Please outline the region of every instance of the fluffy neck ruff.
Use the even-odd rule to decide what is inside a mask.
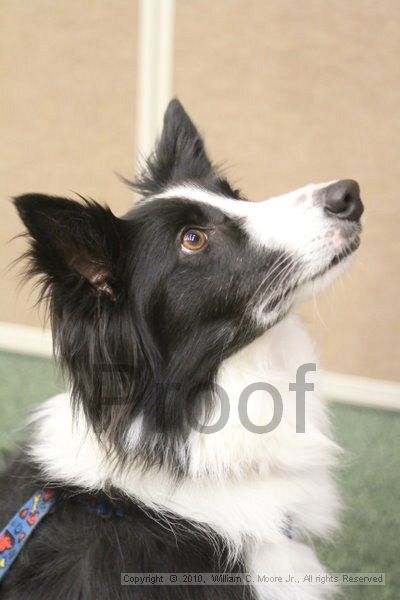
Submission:
[[[276,542],[282,538],[282,528],[288,513],[292,517],[299,532],[324,535],[335,526],[338,501],[329,471],[335,463],[338,448],[329,437],[329,426],[324,408],[313,391],[306,394],[306,433],[296,433],[296,417],[294,392],[288,392],[289,382],[295,381],[296,370],[300,364],[314,361],[313,350],[306,334],[295,317],[289,317],[222,364],[217,381],[228,393],[230,404],[230,419],[222,430],[212,434],[191,433],[184,453],[188,462],[187,475],[178,481],[166,468],[144,469],[140,463],[119,464],[117,455],[107,450],[80,412],[73,414],[68,394],[61,394],[44,403],[36,412],[33,419],[34,433],[28,453],[49,481],[77,486],[86,490],[107,490],[113,487],[149,508],[188,519],[201,526],[206,525],[225,537],[236,552],[249,539]],[[240,422],[237,411],[238,398],[243,388],[251,382],[274,382],[282,396],[284,409],[281,424],[269,434],[252,434]],[[263,391],[253,394],[248,413],[252,422],[263,424],[270,420],[272,404]],[[129,442],[134,449],[140,427],[140,417],[130,428]]]

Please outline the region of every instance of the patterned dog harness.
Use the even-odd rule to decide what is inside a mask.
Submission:
[[[48,514],[54,511],[56,505],[60,498],[54,489],[38,489],[31,497],[18,511],[0,533],[0,583],[32,533],[43,518]],[[116,507],[105,501],[94,496],[84,496],[75,495],[73,499],[80,506],[90,513],[106,519],[113,517],[123,518],[132,522],[135,518],[121,507]]]
[[[56,501],[55,491],[51,489],[37,490],[31,497],[18,511],[12,518],[0,534],[0,582],[4,576],[28,539],[41,520],[49,513],[54,506]]]

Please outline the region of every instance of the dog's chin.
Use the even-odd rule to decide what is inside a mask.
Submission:
[[[293,306],[296,308],[315,295],[326,289],[337,279],[344,273],[353,259],[354,255],[360,244],[360,239],[357,235],[346,247],[335,255],[327,265],[323,267],[307,281],[303,283],[296,289]]]

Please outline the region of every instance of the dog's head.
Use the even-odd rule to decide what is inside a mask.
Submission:
[[[95,430],[126,452],[125,435],[135,418],[141,425],[135,452],[150,462],[176,461],[195,415],[213,384],[220,363],[283,318],[294,304],[330,282],[344,267],[350,254],[358,247],[362,207],[357,182],[346,180],[314,185],[262,202],[249,202],[224,179],[208,159],[201,136],[177,100],[172,101],[167,109],[162,136],[141,177],[134,185],[143,199],[121,219],[92,200],[83,202],[35,194],[20,196],[14,201],[31,239],[29,274],[42,276],[43,294],[49,301],[55,342],[60,359],[69,372],[73,399],[82,405]]]

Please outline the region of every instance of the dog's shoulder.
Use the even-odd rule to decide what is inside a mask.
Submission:
[[[40,522],[7,574],[0,588],[0,600],[40,600],[62,598],[97,600],[113,598],[166,599],[209,598],[209,588],[183,585],[166,588],[159,585],[141,586],[121,585],[121,573],[209,573],[226,571],[227,552],[223,540],[210,531],[200,531],[192,522],[181,519],[173,523],[170,515],[153,512],[111,490],[98,493],[58,486],[56,490],[58,500],[53,511]],[[10,462],[0,481],[0,529],[6,524],[40,485],[46,485],[35,467],[21,455]],[[244,588],[217,586],[210,596],[216,600],[243,598]],[[243,571],[243,563],[238,561],[227,569],[235,573]],[[95,509],[101,504],[102,511]]]

